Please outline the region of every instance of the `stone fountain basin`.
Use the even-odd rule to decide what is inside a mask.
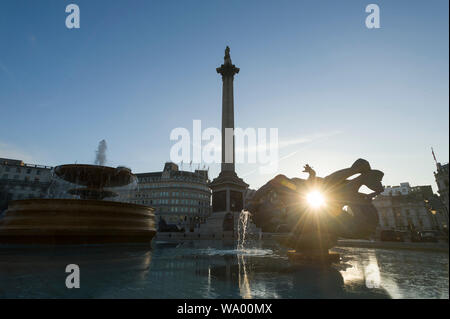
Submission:
[[[146,206],[119,202],[91,200],[65,199],[31,199],[10,201],[8,209],[0,220],[0,243],[24,243],[73,244],[105,243],[130,242],[128,243],[142,242],[149,243],[156,233],[154,209]]]
[[[127,185],[131,183],[133,179],[133,176],[130,169],[123,167],[114,168],[112,167],[83,164],[68,164],[66,165],[62,165],[55,167],[54,171],[57,176],[69,182],[79,185],[87,186],[92,188],[115,187]]]

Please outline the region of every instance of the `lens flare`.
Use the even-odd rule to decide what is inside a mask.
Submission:
[[[309,205],[314,208],[318,208],[322,207],[325,203],[325,200],[323,196],[320,192],[316,191],[313,191],[308,194],[306,198]]]

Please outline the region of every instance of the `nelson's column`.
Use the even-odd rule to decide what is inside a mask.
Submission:
[[[232,231],[234,227],[234,219],[235,213],[240,213],[244,206],[244,198],[245,192],[249,185],[245,183],[242,179],[238,177],[235,171],[235,163],[234,122],[234,102],[233,87],[234,75],[239,72],[239,68],[232,64],[231,60],[229,47],[227,46],[225,52],[224,63],[217,69],[217,73],[221,74],[223,83],[222,98],[222,156],[221,171],[218,177],[211,182],[209,186],[212,190],[212,212],[211,221],[216,227],[216,231],[228,231]]]

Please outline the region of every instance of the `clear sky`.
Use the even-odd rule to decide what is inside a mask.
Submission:
[[[163,1],[75,0],[1,0],[0,8],[0,157],[18,158],[30,163],[53,165],[69,163],[94,163],[96,145],[104,138],[108,142],[107,165],[126,165],[136,172],[158,171],[169,158],[170,147],[175,143],[168,138],[173,127],[185,127],[191,130],[193,119],[202,120],[202,127],[221,127],[221,79],[214,69],[223,63],[224,47],[230,45],[232,61],[242,70],[235,78],[235,122],[238,127],[278,128],[281,142],[279,172],[291,176],[306,177],[300,169],[307,162],[322,176],[352,164],[359,157],[368,159],[374,167],[385,172],[384,184],[391,185],[406,181],[414,185],[431,184],[436,191],[433,173],[435,168],[430,148],[434,147],[439,162],[448,162],[449,98],[448,1],[354,1],[176,0]],[[237,172],[255,189],[274,175],[259,175],[255,165],[237,165]],[[379,5],[381,12],[381,29],[365,28],[365,6],[373,2]],[[75,2],[81,9],[81,29],[67,30],[65,6]],[[218,176],[218,164],[210,167],[210,178]]]

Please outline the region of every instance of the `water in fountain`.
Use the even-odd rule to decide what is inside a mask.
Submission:
[[[251,219],[251,212],[244,210],[242,210],[239,216],[237,227],[237,242],[236,249],[231,252],[238,255],[238,257],[249,256],[263,256],[272,254],[272,250],[263,247],[263,243],[260,232],[260,229],[256,228]],[[237,261],[244,266],[245,260],[242,258]]]
[[[108,199],[114,201],[121,202],[130,203],[134,197],[134,194],[138,193],[140,188],[140,187],[137,176],[133,175],[132,177],[131,175],[130,184],[114,188],[119,195],[119,196],[112,198]]]
[[[238,234],[237,247],[238,250],[243,251],[247,236],[249,220],[249,216],[250,214],[247,210],[242,210],[239,216],[237,231]]]
[[[46,196],[43,198],[50,199],[73,199],[77,198],[77,196],[69,194],[69,190],[77,186],[76,185],[76,184],[71,183],[64,180],[58,177],[55,173],[54,167],[51,171],[50,176],[51,174],[49,185],[47,189]]]
[[[239,217],[237,228],[238,232],[237,247],[238,255],[237,253],[238,273],[238,277],[239,289],[241,296],[245,299],[251,299],[253,296],[248,273],[250,265],[248,263],[247,257],[252,255],[261,256],[273,253],[269,250],[261,248],[261,241],[259,241],[255,247],[255,242],[252,242],[250,248],[246,248],[246,244],[250,235],[249,230],[249,226],[251,222],[250,215],[250,211],[242,210]]]

